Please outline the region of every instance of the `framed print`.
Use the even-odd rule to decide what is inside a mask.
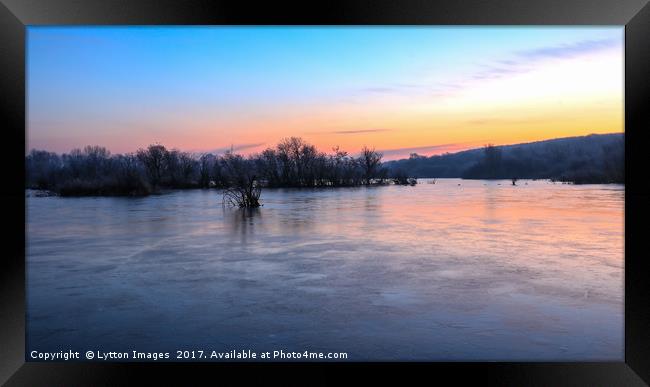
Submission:
[[[504,385],[643,385],[649,381],[647,271],[642,242],[650,192],[644,166],[647,120],[650,8],[645,2],[441,2],[348,2],[289,7],[278,3],[249,8],[232,2],[23,2],[2,0],[2,106],[8,141],[2,157],[8,179],[3,188],[7,238],[3,272],[1,380],[9,385],[112,385],[156,378],[175,383],[216,374],[241,383],[279,380],[302,384],[386,380],[402,383],[429,374]]]

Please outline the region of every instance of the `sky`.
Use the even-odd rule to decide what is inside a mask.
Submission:
[[[407,157],[411,153],[430,155],[479,147],[489,143],[501,145],[563,137],[623,131],[624,27],[353,27],[236,27],[216,26],[194,27],[58,27],[34,26],[27,29],[27,150],[36,148],[62,153],[88,145],[101,145],[116,153],[132,152],[153,143],[192,152],[222,152],[231,148],[242,154],[258,152],[290,136],[301,137],[328,153],[335,145],[354,154],[366,145],[383,152],[386,160]]]

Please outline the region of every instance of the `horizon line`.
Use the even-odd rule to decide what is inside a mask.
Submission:
[[[429,157],[438,156],[446,154],[455,154],[477,150],[489,145],[496,147],[505,147],[530,144],[549,141],[595,136],[624,135],[625,131],[621,132],[599,133],[592,133],[584,135],[559,137],[555,137],[538,140],[524,142],[501,144],[495,144],[488,141],[478,141],[459,143],[455,143],[388,149],[380,149],[376,151],[384,156],[391,153],[406,152],[413,150],[438,149],[449,149],[456,145],[467,144],[475,144],[479,142],[483,142],[484,146],[477,146],[458,150],[454,152],[444,152],[428,156],[420,155],[423,157]],[[36,148],[26,149],[25,158],[34,151],[44,151],[61,155],[69,154],[73,151],[78,150],[82,151],[87,147],[99,147],[104,148],[109,151],[110,156],[135,154],[139,150],[144,149],[154,145],[161,145],[169,150],[174,150],[189,154],[194,157],[208,154],[217,155],[230,153],[229,149],[238,150],[254,147],[252,145],[262,145],[265,143],[255,144],[234,144],[229,147],[220,147],[205,151],[195,150],[191,150],[185,151],[176,147],[168,147],[159,142],[153,142],[145,147],[141,147],[134,151],[128,152],[113,153],[111,150],[104,146],[96,144],[88,144],[82,147],[76,147],[67,152],[59,152]],[[396,161],[408,159],[408,157],[393,159],[386,161]],[[261,153],[262,152],[253,152],[245,155],[250,156]],[[274,145],[265,149],[275,149]],[[243,153],[231,152],[234,154],[244,155]],[[288,136],[282,139],[289,138],[296,136]],[[368,145],[368,148],[373,149],[374,147]],[[214,152],[225,149],[227,150],[220,152]],[[309,143],[305,141],[308,145],[314,145]],[[329,154],[326,151],[321,153]],[[416,154],[418,152],[409,152]]]

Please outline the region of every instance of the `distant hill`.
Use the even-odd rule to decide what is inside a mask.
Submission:
[[[550,179],[577,183],[624,183],[624,133],[616,133],[563,138],[504,146],[490,146],[449,154],[438,155],[429,157],[412,154],[410,158],[385,162],[384,166],[388,169],[390,174],[405,174],[411,177],[426,178],[504,179]]]

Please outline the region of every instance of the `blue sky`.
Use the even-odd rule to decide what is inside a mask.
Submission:
[[[431,98],[445,97],[476,82],[516,76],[541,62],[573,61],[603,51],[622,56],[623,27],[530,27],[91,27],[39,27],[28,27],[27,44],[28,106],[28,146],[62,152],[88,144],[105,145],[115,152],[129,152],[153,142],[162,142],[169,146],[195,150],[215,149],[233,144],[265,144],[290,135],[303,135],[325,147],[334,145],[336,138],[322,139],[317,133],[329,132],[359,136],[358,144],[345,139],[345,145],[356,148],[387,131],[405,130],[407,134],[416,129],[404,119],[401,125],[396,115],[406,116],[413,106],[427,106]],[[398,145],[413,147],[435,145],[436,137],[419,128],[422,139]]]

